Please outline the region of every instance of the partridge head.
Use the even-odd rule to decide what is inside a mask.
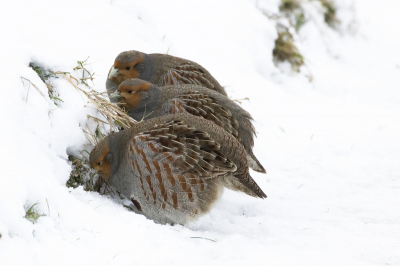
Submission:
[[[98,171],[107,182],[114,173],[115,173],[117,165],[117,160],[112,160],[115,152],[114,148],[115,146],[111,144],[114,141],[112,135],[111,135],[103,141],[102,141],[92,150],[91,155],[89,161],[90,166],[94,169]],[[110,147],[112,148],[110,151]]]
[[[113,81],[119,84],[123,81],[130,78],[138,78],[143,75],[146,69],[145,67],[147,59],[144,62],[144,54],[140,52],[136,51],[126,51],[128,52],[123,52],[119,54],[115,60],[113,65],[109,73],[109,78]]]
[[[109,98],[116,99],[118,102],[119,106],[127,111],[134,110],[143,105],[148,104],[149,100],[153,100],[157,95],[149,95],[154,93],[149,89],[153,86],[151,83],[137,79],[130,79],[125,81],[120,85],[119,84],[118,90],[111,94]]]

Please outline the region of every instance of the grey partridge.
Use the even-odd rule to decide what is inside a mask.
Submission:
[[[108,76],[106,84],[108,95],[114,92],[123,81],[130,78],[139,78],[150,82],[159,86],[189,84],[201,85],[225,95],[227,94],[224,89],[212,75],[202,66],[192,61],[164,54],[148,54],[133,50],[120,53],[116,58]]]
[[[109,96],[113,99],[118,99],[120,106],[126,110],[131,117],[138,121],[175,113],[189,113],[193,115],[200,116],[215,123],[223,128],[237,139],[245,148],[249,165],[254,170],[262,173],[266,172],[264,168],[253,153],[252,149],[254,144],[255,129],[252,124],[252,118],[250,114],[229,98],[217,92],[198,85],[177,85],[160,87],[145,81],[138,79],[129,79],[122,82],[117,91]]]
[[[243,192],[254,197],[266,198],[265,194],[249,174],[247,162],[244,158],[246,152],[243,147],[234,137],[212,122],[189,114],[174,114],[143,121],[132,126],[132,128],[109,135],[96,145],[91,152],[89,161],[92,168],[98,170],[103,177],[120,192],[131,200],[144,215],[160,223],[183,224],[196,219],[209,211],[215,202],[220,198],[224,187]]]

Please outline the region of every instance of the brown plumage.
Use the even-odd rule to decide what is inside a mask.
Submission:
[[[265,194],[251,177],[248,171],[247,160],[243,159],[245,151],[242,145],[231,135],[215,124],[200,117],[196,117],[189,114],[174,114],[147,120],[135,125],[130,129],[109,135],[94,148],[90,155],[90,165],[95,169],[100,171],[104,178],[123,194],[131,199],[134,204],[148,217],[162,223],[178,223],[182,224],[195,219],[208,212],[221,195],[224,187],[243,192],[254,197],[265,198]]]
[[[139,78],[150,82],[159,86],[189,84],[200,85],[226,95],[226,93],[224,89],[212,75],[204,68],[200,65],[192,61],[164,54],[147,54],[133,50],[120,53],[116,58],[107,78],[106,85],[107,91],[109,95],[117,90],[118,86],[125,80],[131,78]]]
[[[215,123],[234,136],[244,147],[248,156],[249,166],[254,170],[260,172],[265,173],[265,169],[254,155],[252,150],[254,143],[255,130],[252,124],[252,119],[251,115],[238,105],[227,97],[216,92],[198,85],[179,85],[159,87],[148,82],[138,79],[129,79],[122,82],[117,91],[109,96],[113,99],[117,99],[121,107],[127,110],[128,114],[133,118],[139,121],[143,119],[148,119],[176,113],[189,113],[196,116],[200,116]]]

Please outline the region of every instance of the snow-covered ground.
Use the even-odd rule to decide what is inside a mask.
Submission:
[[[37,0],[33,1],[1,1],[0,6],[0,75],[2,86],[0,99],[2,128],[0,142],[0,265],[100,265],[104,264],[157,265],[400,265],[400,41],[400,3],[396,0],[338,0],[339,18],[343,21],[341,33],[332,30],[324,24],[316,2],[305,3],[305,8],[312,18],[295,37],[301,53],[305,56],[307,66],[298,74],[283,72],[272,64],[272,51],[276,37],[276,22],[263,15],[261,8],[273,13],[278,12],[279,0],[245,1],[182,1],[121,1],[64,1]],[[255,153],[267,170],[268,175],[251,173],[269,197],[264,201],[229,191],[225,192],[222,199],[209,214],[186,226],[159,225],[127,209],[107,197],[78,188],[72,189],[65,186],[71,169],[67,154],[79,152],[87,142],[81,129],[86,123],[87,114],[96,115],[94,110],[84,107],[87,100],[62,78],[52,81],[63,102],[58,108],[49,98],[46,87],[28,64],[33,61],[51,69],[72,72],[77,62],[90,56],[88,69],[96,74],[94,88],[104,92],[106,75],[117,53],[132,49],[153,53],[166,53],[196,61],[208,69],[235,99],[250,98],[241,104],[254,116],[258,138],[255,145]],[[33,224],[26,219],[24,206],[39,202],[38,211],[46,215]],[[21,77],[28,79],[39,87],[45,98],[26,81],[22,82]],[[352,29],[346,28],[354,18]]]

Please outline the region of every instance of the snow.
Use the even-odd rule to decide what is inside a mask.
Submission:
[[[184,1],[180,0],[164,1],[61,1],[37,0],[33,1],[1,1],[0,6],[1,61],[0,74],[3,87],[0,99],[2,128],[0,142],[1,149],[0,206],[0,265],[124,265],[192,265],[260,264],[277,265],[400,265],[400,165],[400,105],[399,2],[394,0],[345,0],[337,1],[343,28],[338,32],[325,26],[319,5],[315,2],[304,3],[304,7],[311,18],[294,38],[308,65],[298,74],[282,71],[272,63],[272,51],[276,35],[275,22],[263,15],[260,8],[276,14],[279,1]],[[62,78],[52,81],[63,102],[58,108],[49,98],[46,87],[28,64],[33,61],[51,69],[72,72],[77,62],[90,56],[88,69],[97,74],[93,86],[97,91],[104,91],[106,76],[118,52],[132,49],[152,53],[166,53],[196,61],[208,69],[227,90],[230,97],[243,100],[241,105],[254,116],[258,135],[254,152],[267,170],[267,175],[251,173],[269,197],[264,201],[227,190],[211,212],[197,221],[185,226],[160,225],[128,210],[119,203],[99,194],[65,187],[71,168],[67,154],[77,154],[88,142],[81,130],[87,123],[87,114],[96,115],[96,111],[85,107],[86,99]],[[45,215],[34,224],[25,219],[25,206],[39,201],[38,210]],[[22,76],[38,86],[44,97],[27,81],[21,81]],[[287,25],[287,21],[281,17],[280,22]]]

